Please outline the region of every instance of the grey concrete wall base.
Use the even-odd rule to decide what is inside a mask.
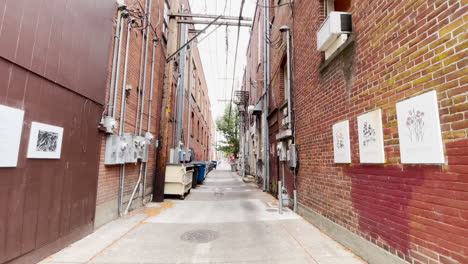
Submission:
[[[302,204],[298,203],[298,213],[307,220],[315,225],[325,233],[352,251],[370,264],[407,264],[409,263],[396,256],[375,245],[363,238],[342,227],[325,217],[313,211]]]
[[[96,206],[96,213],[94,225],[94,228],[97,228],[109,222],[118,218],[118,199],[115,199]],[[142,200],[140,196],[135,197],[133,201],[129,211],[133,210],[142,206],[143,205]],[[146,201],[149,202],[152,194],[152,189],[148,189],[145,196]],[[124,198],[124,203],[123,205],[125,209],[130,198],[130,195],[126,195]]]

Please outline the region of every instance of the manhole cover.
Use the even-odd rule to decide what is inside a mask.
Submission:
[[[277,209],[266,209],[266,211],[271,212],[276,212],[279,210]]]
[[[204,229],[199,229],[201,230],[196,230],[185,232],[181,237],[182,240],[193,243],[207,243],[212,241],[218,238],[219,236],[218,232],[210,230]]]

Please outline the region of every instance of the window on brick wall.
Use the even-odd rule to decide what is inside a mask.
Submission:
[[[327,59],[333,55],[337,50],[346,43],[352,31],[351,13],[349,13],[351,6],[351,0],[323,0],[324,8],[324,13],[326,14],[326,18],[322,25],[317,33],[317,49],[325,52],[325,58]]]
[[[200,133],[200,121],[197,121],[197,141],[199,141]]]
[[[200,109],[201,99],[201,86],[202,88],[201,84],[202,85],[200,80],[198,80],[197,97],[198,106]]]
[[[351,0],[326,0],[327,4],[326,6],[327,10],[327,16],[330,12],[335,11],[344,12],[348,12],[351,6]]]
[[[192,62],[192,68],[190,82],[190,88],[192,97],[195,99],[195,89],[196,83],[196,74],[197,68],[193,59]]]
[[[167,1],[165,0],[164,3],[164,12],[163,16],[164,18],[162,31],[164,38],[168,39],[167,38],[167,34],[169,22],[169,19],[170,7]]]
[[[191,123],[190,121],[191,125],[191,129],[190,127],[191,131],[190,135],[193,139],[194,135],[194,129],[195,131],[194,126],[195,122],[194,121],[194,112],[191,112]]]

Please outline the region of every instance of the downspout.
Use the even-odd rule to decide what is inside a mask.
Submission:
[[[107,116],[112,116],[115,120],[116,89],[116,82],[118,82],[118,71],[120,64],[120,57],[121,51],[123,30],[123,26],[124,20],[122,14],[123,12],[120,8],[117,15],[116,35],[115,33],[114,40],[113,65],[112,64],[111,80],[109,96],[109,101],[107,107]]]
[[[269,18],[269,8],[264,8],[264,32],[265,30],[264,39],[264,85],[265,89],[264,100],[264,107],[263,120],[264,131],[263,135],[264,139],[264,175],[264,189],[268,192],[270,189],[270,181],[269,150],[269,126],[268,121],[269,99],[270,78],[269,69],[269,64],[270,60],[269,55],[269,46],[267,37],[271,36],[270,35]]]
[[[124,72],[122,84],[120,117],[119,128],[119,136],[122,136],[123,134],[125,122],[126,104],[126,84],[127,78],[128,58],[130,42],[131,34],[131,26],[134,20],[130,18],[127,25],[127,37],[125,53],[124,65],[123,74]],[[123,202],[124,193],[125,171],[125,163],[120,166],[119,176],[120,180],[119,193],[119,216],[122,216]]]
[[[287,40],[286,44],[287,56],[287,65],[288,85],[287,89],[288,103],[288,107],[289,127],[291,129],[293,129],[292,124],[292,110],[291,89],[292,85],[291,58],[291,50],[290,52],[291,45],[290,40],[291,42],[291,37],[290,28],[286,26]]]
[[[139,130],[138,128],[139,120],[141,92],[141,90],[144,84],[143,83],[143,70],[145,61],[145,42],[143,38],[142,40],[141,45],[140,63],[139,70],[140,74],[139,79],[139,83],[137,97],[137,103],[136,114],[135,119],[134,134],[137,135]],[[147,33],[148,28],[146,26],[142,31],[142,35],[143,37],[144,38]],[[144,18],[142,25],[147,25],[147,15],[145,15]],[[148,3],[147,1],[145,5],[147,7]]]
[[[146,87],[147,69],[148,49],[148,37],[149,27],[151,23],[151,14],[152,2],[151,0],[147,0],[146,4],[147,16],[145,27],[145,34],[143,35],[145,39],[145,49],[143,77],[143,82],[141,100],[140,120],[138,136],[142,136],[143,117],[144,111],[145,93]],[[134,187],[130,198],[125,209],[124,214],[125,215],[127,214],[130,208],[137,190],[138,190],[139,186],[141,183],[142,178],[143,162],[140,162],[139,172],[139,176],[137,182]]]
[[[189,86],[188,103],[188,118],[187,137],[187,144],[186,148],[189,149],[190,147],[190,138],[192,122],[191,111],[192,113],[192,106],[191,108],[192,98],[191,96],[192,92],[192,87],[193,85],[191,81],[192,75],[192,73],[194,69],[193,61],[193,57],[191,55],[189,60],[190,66],[190,71],[189,69],[190,76],[188,77],[190,81],[189,82],[190,88]]]
[[[149,28],[151,24],[151,16],[152,0],[147,0],[147,4],[148,16],[146,21],[145,38],[145,51],[143,79],[143,87],[142,92],[141,107],[140,116],[139,133],[138,133],[141,137],[142,133],[143,119],[145,100],[146,85],[147,75],[147,65],[148,55],[149,33]]]
[[[178,149],[180,148],[180,143],[182,140],[182,134],[184,119],[184,102],[185,92],[186,70],[187,47],[184,47],[180,53],[179,74],[177,90],[177,94],[176,107],[177,111],[175,139],[175,148]],[[188,28],[187,24],[181,24],[180,31],[181,36],[180,39],[180,46],[182,47],[187,41]],[[180,156],[179,154],[177,163],[180,163]],[[182,5],[182,10],[184,7]]]

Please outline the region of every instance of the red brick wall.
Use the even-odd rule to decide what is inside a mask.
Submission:
[[[258,102],[262,96],[264,88],[263,78],[263,62],[264,58],[263,43],[261,44],[260,48],[262,49],[258,50],[258,41],[263,42],[263,35],[259,40],[258,30],[263,30],[263,13],[262,8],[257,7],[257,10],[254,18],[253,25],[251,29],[251,34],[247,54],[244,88],[242,89],[249,91],[249,104],[255,106]],[[258,60],[258,53],[260,53],[260,59],[261,63],[259,67]]]
[[[165,66],[165,44],[162,38],[161,28],[162,23],[160,23],[157,29],[157,37],[152,30],[149,36],[147,71],[147,76],[145,98],[145,106],[142,129],[143,136],[147,129],[150,83],[152,48],[152,39],[156,37],[162,39],[158,42],[156,50],[152,111],[151,132],[155,138],[155,140],[159,140],[159,129],[161,114],[162,92],[163,81]],[[132,29],[129,53],[129,58],[127,74],[127,84],[133,87],[127,99],[124,132],[135,134],[135,124],[137,112],[137,99],[139,87],[140,71],[140,62],[141,46],[143,39],[141,29]],[[118,199],[119,187],[119,165],[104,165],[106,135],[102,134],[101,161],[100,160],[98,187],[97,202],[98,206],[104,203]],[[124,191],[125,195],[130,195],[138,178],[140,163],[135,164],[126,164],[125,169],[125,182]],[[146,187],[147,193],[152,189],[153,175],[154,177],[156,154],[153,140],[150,150]],[[120,92],[123,76],[123,66],[125,53],[126,33],[126,27],[125,25],[122,49],[120,73],[119,90],[117,101],[116,120],[120,121],[121,94]],[[163,0],[153,0],[151,23],[155,28],[158,20],[158,8],[162,20],[163,8]],[[126,1],[128,8],[136,10],[141,9],[139,4],[132,1]],[[109,74],[106,101],[108,101],[111,74]],[[109,61],[109,72],[111,71],[112,65],[112,55]],[[142,21],[138,19],[138,22],[141,26]],[[140,3],[145,6],[144,0]],[[118,134],[118,128],[114,131]]]
[[[188,69],[193,69],[190,65],[195,61],[196,77],[196,85],[202,92],[201,100],[196,101],[190,94],[189,89],[186,92],[186,96],[184,100],[185,104],[184,110],[185,112],[183,136],[182,140],[186,146],[193,149],[195,154],[191,159],[195,161],[206,161],[210,159],[209,146],[211,132],[213,128],[209,125],[212,123],[212,118],[210,112],[210,108],[208,89],[202,64],[198,49],[196,48],[191,50],[192,60],[187,66],[188,77],[193,74]],[[191,121],[190,139],[187,138],[188,130],[188,126]],[[192,94],[197,97],[196,91],[192,90]],[[194,115],[194,119],[190,121],[192,112]],[[186,83],[190,87],[190,81]],[[199,84],[199,79],[201,83],[201,87]],[[189,99],[190,101],[190,110],[189,107]],[[200,123],[198,128],[198,122]]]
[[[323,55],[316,50],[316,33],[323,20],[322,1],[297,0],[295,4],[294,33],[296,140],[299,152],[298,194],[300,203],[380,247],[412,263],[468,263],[468,138],[468,98],[466,58],[467,36],[466,30],[467,6],[458,0],[442,1],[431,0],[411,1],[352,1],[351,8],[356,41],[320,72]],[[395,104],[410,97],[433,90],[437,91],[443,140],[447,164],[441,166],[433,165],[404,165],[400,163],[399,144]],[[358,139],[356,131],[358,115],[380,107],[383,112],[384,139],[387,162],[383,165],[363,165],[359,163]],[[332,125],[344,119],[350,120],[350,132],[352,147],[352,163],[348,165],[333,164]]]
[[[269,116],[270,136],[270,168],[270,177],[271,189],[273,193],[277,194],[277,182],[281,180],[292,198],[294,187],[294,180],[293,173],[289,168],[289,164],[279,160],[276,148],[278,142],[275,135],[288,128],[282,125],[282,121],[284,117],[281,107],[285,106],[286,101],[284,79],[284,70],[286,66],[287,54],[286,46],[287,44],[287,33],[279,30],[282,26],[287,26],[292,29],[292,8],[288,5],[283,5],[276,8],[270,9],[270,18],[272,22],[271,30],[270,45],[270,80],[271,78],[270,91],[269,112],[272,114]],[[283,164],[284,166],[284,181],[283,178]],[[278,4],[274,0],[272,5]]]

